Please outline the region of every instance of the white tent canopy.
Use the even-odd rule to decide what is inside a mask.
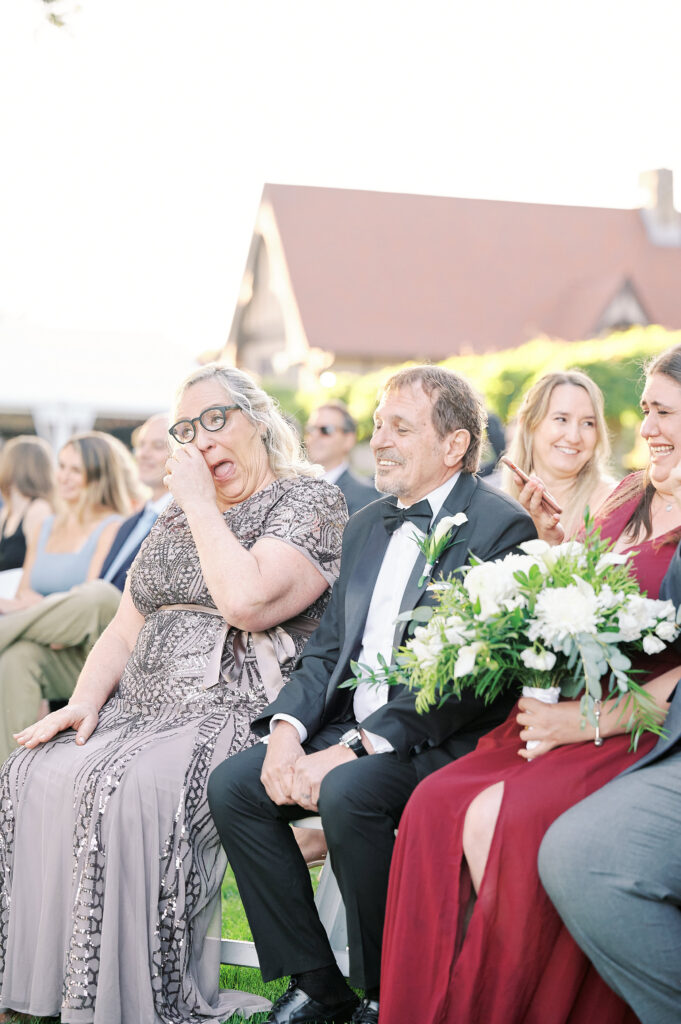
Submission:
[[[178,384],[197,364],[187,343],[152,334],[54,329],[22,324],[0,324],[0,430],[3,414],[31,413],[37,433],[58,449],[65,439],[77,430],[91,429],[98,417],[120,418],[133,422],[170,407]]]

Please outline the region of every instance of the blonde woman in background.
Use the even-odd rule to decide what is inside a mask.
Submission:
[[[27,539],[27,550],[21,584],[13,601],[0,601],[0,612],[5,613],[22,609],[39,602],[47,595],[67,590],[77,584],[97,577],[122,517],[128,515],[141,494],[136,490],[134,464],[125,447],[117,439],[101,432],[94,431],[75,435],[59,451],[56,475],[56,513],[46,517]]]
[[[531,479],[525,483],[509,467],[503,469],[503,488],[523,505],[533,517],[540,537],[554,544],[575,536],[583,524],[586,507],[594,514],[617,482],[608,472],[610,446],[604,412],[603,394],[597,386],[583,371],[572,371],[547,373],[529,389],[517,414],[517,427],[507,456]],[[563,510],[560,514],[551,512],[541,500],[546,491]]]
[[[133,460],[121,442],[107,434],[94,431],[73,436],[59,452],[56,474],[56,513],[47,516],[29,537],[21,581],[15,599],[0,599],[0,763],[16,746],[13,735],[38,718],[47,709],[42,700],[69,699],[70,693],[53,691],[40,673],[28,681],[22,669],[25,644],[30,642],[51,645],[50,616],[58,600],[73,587],[98,577],[105,557],[123,517],[129,513],[138,497],[141,485],[135,481]]]

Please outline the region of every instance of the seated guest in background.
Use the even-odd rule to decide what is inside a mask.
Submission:
[[[381,496],[369,482],[358,477],[349,467],[349,457],[357,441],[357,424],[342,401],[334,400],[320,406],[311,413],[304,431],[304,438],[308,456],[312,462],[320,464],[324,470],[324,479],[337,485],[345,495],[349,516]]]
[[[626,729],[628,716],[604,700],[599,728],[606,741],[597,746],[595,726],[583,722],[579,700],[565,700],[551,706],[523,697],[505,723],[482,739],[475,752],[432,775],[417,789],[402,816],[391,873],[384,943],[382,1024],[411,1024],[419,1020],[450,1024],[478,1021],[488,1024],[542,1024],[555,1021],[591,1024],[634,1024],[630,1010],[607,987],[571,939],[542,888],[536,867],[537,853],[546,830],[561,813],[644,756],[656,744],[654,735],[644,732],[634,753]],[[681,534],[681,509],[672,470],[681,475],[681,345],[662,354],[649,366],[642,399],[643,419],[641,434],[650,447],[649,470],[629,475],[603,505],[597,518],[603,537],[615,541],[615,552],[629,551],[640,588],[655,599]],[[651,656],[641,655],[639,679],[662,710],[679,677],[678,656],[673,650]],[[592,894],[609,865],[604,857],[593,864]],[[569,899],[580,897],[581,880],[575,870]],[[467,925],[471,886],[478,896]],[[530,752],[521,745],[530,739],[540,744]],[[413,970],[413,949],[419,950],[418,972]],[[646,932],[636,928],[641,944],[649,942]],[[571,840],[575,847],[585,838],[576,832]],[[601,912],[617,914],[610,905]]]
[[[616,485],[608,470],[610,448],[601,390],[587,375],[576,370],[546,374],[532,386],[525,396],[517,415],[517,424],[508,454],[511,460],[532,479],[526,485],[505,466],[503,473],[503,488],[523,504],[534,518],[540,537],[552,543],[575,536],[583,525],[586,506],[593,514]],[[562,509],[562,514],[553,514],[540,503],[544,491],[548,491]]]
[[[145,505],[121,524],[103,564],[99,579],[79,584],[43,605],[39,615],[30,610],[24,614],[14,614],[0,625],[0,638],[7,651],[0,662],[4,684],[2,689],[7,706],[18,708],[25,704],[30,693],[49,696],[52,701],[66,701],[70,697],[90,650],[116,612],[129,568],[157,517],[166,507],[171,497],[164,483],[165,466],[169,451],[168,420],[167,415],[157,415],[150,419],[133,434],[134,455],[141,483],[151,492]],[[35,714],[25,720],[31,722]]]
[[[319,619],[337,575],[346,508],[338,489],[316,478],[319,471],[302,456],[298,441],[267,395],[242,371],[212,364],[195,371],[181,386],[174,411],[174,450],[167,463],[166,483],[174,499],[158,518],[131,569],[118,612],[93,649],[67,707],[54,712],[19,736],[21,745],[0,771],[0,1006],[75,1021],[109,1020],[123,1024],[223,1020],[238,1008],[261,1009],[264,1001],[243,993],[219,993],[220,888],[226,862],[206,802],[206,782],[213,766],[253,741],[247,725],[278,692]]]
[[[63,694],[43,690],[35,681],[27,686],[16,682],[15,668],[22,662],[24,650],[21,635],[28,624],[38,621],[52,606],[48,595],[63,592],[86,580],[97,578],[122,518],[130,511],[133,496],[128,489],[130,455],[118,440],[101,432],[90,432],[73,436],[60,450],[56,475],[56,491],[57,513],[47,517],[29,539],[21,582],[15,599],[0,600],[0,672],[0,763],[14,747],[13,733],[18,732],[39,715],[42,696],[59,699]]]
[[[168,418],[164,413],[152,417],[133,432],[132,439],[134,457],[140,482],[152,492],[144,505],[121,525],[106,556],[100,575],[101,579],[110,582],[122,592],[124,588],[127,573],[143,542],[157,518],[170,502],[171,496],[164,484],[165,466],[169,452]]]
[[[52,511],[52,503],[54,492],[54,472],[51,448],[44,440],[31,436],[20,436],[8,440],[0,453],[0,492],[4,503],[0,511],[0,572],[22,568],[26,554],[26,538],[39,529],[45,519]]]
[[[338,685],[352,676],[351,660],[377,667],[382,654],[389,662],[404,633],[404,623],[394,627],[398,612],[430,601],[429,590],[420,583],[426,560],[413,536],[446,517],[453,517],[451,543],[438,560],[435,573],[450,573],[465,564],[471,551],[483,560],[500,557],[536,534],[531,519],[517,503],[475,476],[484,428],[484,408],[466,380],[438,366],[421,366],[399,372],[388,380],[376,413],[372,441],[378,487],[391,497],[372,503],[352,516],[344,533],[341,572],[322,620],[280,696],[254,719],[253,730],[269,739],[220,764],[209,780],[209,802],[251,925],[264,980],[292,974],[289,990],[275,1004],[267,1021],[283,1024],[351,1020],[368,1024],[377,1022],[382,927],[390,859],[402,808],[421,777],[475,747],[477,739],[505,717],[511,701],[486,705],[468,693],[423,716],[416,712],[414,695],[405,689],[364,684],[354,691]],[[319,812],[347,913],[351,982],[366,991],[360,1006],[340,973],[315,907],[308,871],[288,822]]]
[[[677,1024],[681,1016],[681,745],[681,687],[674,688],[663,736],[651,751],[619,777],[565,813],[548,830],[539,851],[539,869],[542,882],[570,932],[611,988],[630,1005],[642,1024]],[[681,551],[678,547],[660,589],[660,595],[681,607]],[[681,506],[681,469],[678,464],[670,475],[675,505]],[[675,409],[675,417],[681,420],[681,404]]]

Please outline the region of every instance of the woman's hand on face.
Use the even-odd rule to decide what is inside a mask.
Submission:
[[[516,482],[521,489],[518,495],[518,501],[531,516],[537,529],[538,537],[553,546],[562,543],[565,538],[565,533],[560,521],[560,515],[551,511],[542,501],[546,489],[540,478],[532,475],[525,484],[517,477]]]
[[[203,505],[207,503],[215,504],[215,489],[212,476],[203,456],[193,444],[177,447],[167,461],[164,482],[181,508],[186,512],[188,505]]]
[[[519,737],[523,742],[538,741],[538,745],[530,750],[524,747],[518,751],[519,755],[529,761],[537,758],[558,746],[585,741],[591,738],[582,727],[582,720],[578,702],[568,701],[550,705],[529,697],[522,697],[518,704],[519,711],[516,720],[521,729]]]
[[[44,718],[13,736],[19,745],[31,749],[51,739],[59,733],[70,728],[76,731],[75,742],[80,745],[85,743],[96,727],[98,720],[98,710],[95,705],[84,702],[76,702],[49,714]]]

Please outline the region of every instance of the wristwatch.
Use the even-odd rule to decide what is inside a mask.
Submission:
[[[353,752],[358,758],[368,754],[368,752],[362,742],[361,733],[358,728],[354,727],[344,733],[339,740],[339,744],[344,746]]]

